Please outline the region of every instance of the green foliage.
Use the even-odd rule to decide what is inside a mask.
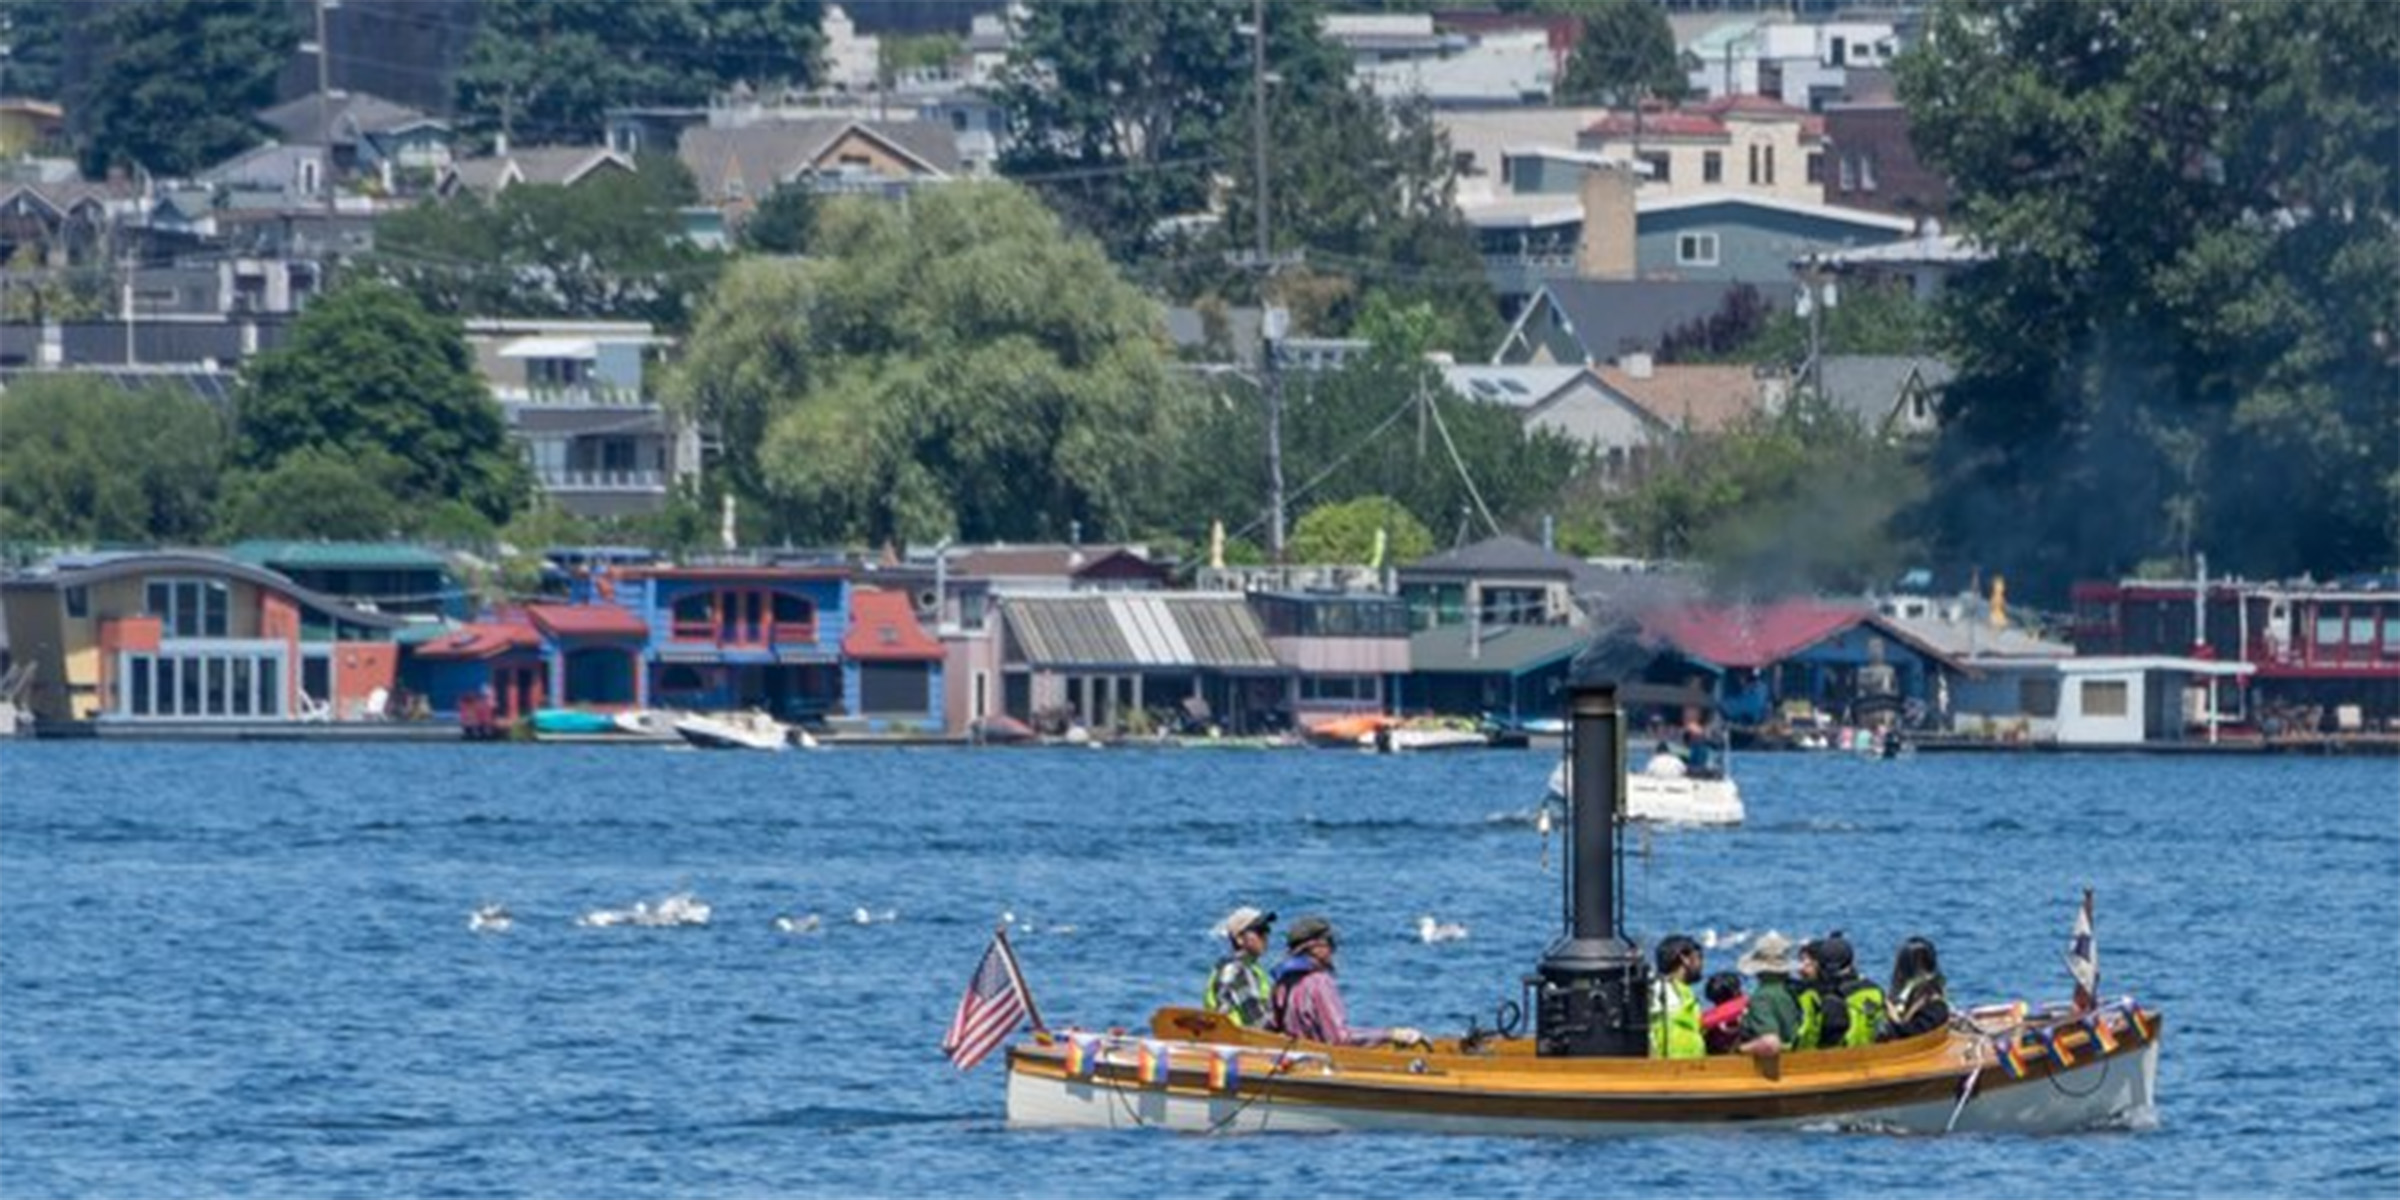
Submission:
[[[905,72],[946,69],[961,57],[964,41],[956,34],[938,32],[913,35],[887,33],[880,36],[879,77],[887,89]]]
[[[684,326],[692,298],[708,289],[723,259],[682,239],[679,208],[697,196],[690,174],[675,158],[643,157],[636,172],[602,171],[573,185],[517,185],[488,202],[470,193],[392,214],[378,223],[377,248],[362,269],[407,289],[433,312],[457,315],[645,320],[669,330]]]
[[[1928,35],[1898,68],[1918,147],[1953,179],[1956,220],[1996,256],[1955,283],[1945,300],[1961,340],[1960,376],[1947,388],[1932,500],[1917,517],[1940,547],[2051,598],[2073,580],[2205,550],[2213,567],[2250,575],[2329,574],[2388,565],[2400,540],[2400,441],[2392,437],[2392,397],[2400,392],[2400,212],[2399,25],[2382,6],[2351,0],[2295,5],[2238,0],[2202,5],[2153,0],[1959,0],[1936,10]]]
[[[1165,292],[1186,301],[1258,302],[1259,274],[1228,260],[1257,250],[1257,190],[1250,38],[1241,31],[1250,6],[1225,0],[1174,0],[1122,6],[1046,0],[1032,5],[1000,95],[1017,136],[1001,167],[1039,190],[1075,226],[1100,238],[1119,261]],[[1307,268],[1277,276],[1274,297],[1295,312],[1302,333],[1344,334],[1373,292],[1432,304],[1443,312],[1460,349],[1480,351],[1501,328],[1472,236],[1451,205],[1456,170],[1445,139],[1421,103],[1389,107],[1353,84],[1346,55],[1320,35],[1323,6],[1311,0],[1280,1],[1267,9],[1266,55],[1273,78],[1268,111],[1270,252],[1306,254]],[[1222,219],[1196,233],[1161,234],[1162,219],[1209,213],[1213,197],[1223,203]]]
[[[353,456],[337,449],[313,445],[299,447],[263,469],[238,471],[228,478],[217,533],[219,541],[235,541],[247,538],[305,538],[372,541],[399,537],[409,523],[407,510],[392,492],[404,484],[405,464],[375,451]]]
[[[1763,305],[1754,289],[1742,288],[1728,294],[1724,308],[1707,319],[1670,332],[1662,341],[1658,356],[1661,361],[1691,364],[1718,363],[1800,365],[1808,359],[1811,320],[1786,307]],[[1818,313],[1820,348],[1824,355],[1898,355],[1940,353],[1946,344],[1935,307],[1915,299],[1905,284],[1879,286],[1845,283],[1839,287],[1836,303]]]
[[[147,0],[141,3],[90,4],[72,18],[87,24],[81,35],[97,51],[89,72],[71,87],[64,103],[78,136],[84,169],[95,177],[116,164],[133,164],[160,176],[187,175],[264,141],[253,114],[275,102],[275,80],[297,43],[298,29],[286,0]]]
[[[53,101],[63,99],[61,66],[66,27],[71,11],[68,0],[14,0],[0,6],[0,42],[8,47],[6,86],[7,94]]]
[[[388,480],[389,490],[406,504],[428,506],[456,498],[497,522],[513,513],[526,496],[529,475],[505,433],[501,410],[484,389],[456,324],[428,314],[410,295],[386,285],[366,282],[347,285],[320,299],[294,325],[286,345],[253,359],[238,395],[236,462],[253,473],[271,473],[281,460],[305,448],[318,448],[359,468],[369,455],[394,455],[399,464]],[[329,480],[333,472],[318,469],[311,482]]]
[[[100,378],[86,375],[36,374],[12,382],[0,402],[0,541],[45,543],[186,543],[201,540],[207,529],[227,441],[222,420],[204,401],[179,390],[126,391]]]
[[[778,187],[760,202],[741,227],[740,240],[743,249],[767,254],[794,255],[806,253],[813,235],[819,204],[816,194],[805,186],[788,185]]]
[[[802,540],[1060,538],[1079,520],[1087,537],[1138,529],[1163,464],[1177,385],[1166,372],[1155,307],[1116,276],[1095,244],[1065,236],[1056,218],[1022,188],[995,184],[954,186],[921,195],[905,208],[860,200],[829,203],[819,217],[824,257],[808,261],[756,260],[738,264],[702,311],[685,358],[668,385],[671,401],[716,431],[726,454],[725,473],[748,510],[764,508],[777,535]]]
[[[1396,501],[1384,496],[1368,496],[1341,503],[1323,505],[1309,511],[1294,525],[1287,556],[1296,563],[1366,564],[1373,559],[1379,532],[1385,540],[1382,564],[1411,562],[1432,555],[1436,543],[1427,528]]]
[[[821,48],[820,6],[812,0],[538,0],[487,0],[481,7],[477,35],[453,84],[463,126],[478,133],[508,132],[517,144],[574,144],[598,141],[606,109],[618,106],[694,106],[740,81],[761,92],[810,83]]]
[[[1554,91],[1558,104],[1599,104],[1625,108],[1650,99],[1676,104],[1686,95],[1688,80],[1664,8],[1647,0],[1591,0],[1574,7],[1583,22],[1582,35]]]
[[[1738,594],[1771,595],[1825,591],[1855,592],[1887,583],[1916,558],[1912,544],[1892,532],[1895,516],[1923,495],[1922,474],[1901,449],[1873,436],[1852,417],[1801,400],[1779,415],[1757,417],[1726,433],[1687,441],[1669,460],[1613,505],[1627,551],[1644,557],[1695,561],[1708,569],[1718,589]],[[1596,533],[1587,510],[1568,523],[1580,539]]]

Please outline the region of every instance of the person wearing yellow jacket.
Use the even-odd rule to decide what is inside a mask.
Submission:
[[[1707,1047],[1701,1029],[1700,1008],[1692,986],[1704,970],[1703,954],[1697,943],[1686,935],[1671,935],[1660,942],[1655,952],[1656,968],[1650,1003],[1650,1056],[1654,1058],[1703,1058]]]

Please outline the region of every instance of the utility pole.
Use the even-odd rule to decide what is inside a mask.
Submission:
[[[333,184],[333,133],[330,123],[330,78],[327,10],[332,0],[314,0],[315,51],[317,82],[317,112],[320,128],[320,185],[327,222],[326,237],[330,241],[332,219],[336,211]]]
[[[1270,231],[1267,141],[1267,97],[1265,0],[1252,0],[1253,116],[1253,142],[1256,214],[1254,221],[1256,262],[1261,274],[1260,296],[1261,312],[1260,345],[1262,378],[1267,403],[1267,445],[1270,494],[1270,553],[1276,565],[1283,565],[1286,558],[1286,502],[1281,443],[1282,379],[1279,367],[1279,344],[1285,331],[1280,327],[1280,310],[1269,308],[1267,281],[1273,274],[1273,261]]]

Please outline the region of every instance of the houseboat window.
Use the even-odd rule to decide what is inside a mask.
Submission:
[[[779,592],[772,595],[773,619],[778,626],[813,624],[814,618],[813,606],[804,598]]]
[[[2084,715],[2098,717],[2122,717],[2128,713],[2128,684],[2121,680],[2087,680],[2082,683],[2082,708]]]
[[[662,691],[673,692],[696,692],[706,688],[706,681],[698,668],[687,664],[677,664],[666,667],[661,673],[659,686]]]
[[[199,715],[202,711],[203,687],[203,670],[199,660],[187,658],[181,661],[179,672],[179,714],[184,715]]]
[[[166,634],[177,637],[223,637],[227,634],[229,601],[227,585],[216,580],[148,580],[145,591],[147,614],[159,619]]]
[[[2343,621],[2339,615],[2320,615],[2315,622],[2314,643],[2322,647],[2332,647],[2341,644],[2343,637]]]
[[[159,715],[172,715],[176,710],[176,697],[178,677],[178,662],[172,658],[161,658],[156,661],[156,710]]]
[[[1301,699],[1305,701],[1348,701],[1371,700],[1376,699],[1376,680],[1370,676],[1304,676],[1300,682]]]
[[[2350,643],[2360,647],[2371,647],[2375,645],[2377,620],[2373,615],[2353,616],[2350,620]]]
[[[152,711],[152,661],[146,657],[136,657],[130,663],[129,709],[135,715],[149,715]]]
[[[88,616],[88,590],[80,585],[64,589],[65,614],[70,618],[81,619]]]
[[[2385,618],[2383,626],[2382,648],[2386,656],[2400,654],[2400,614]]]
[[[674,636],[681,638],[706,638],[714,628],[713,593],[696,593],[683,596],[675,600],[672,607]]]
[[[230,696],[232,714],[240,716],[251,715],[254,705],[254,686],[252,660],[245,657],[238,657],[231,660]]]
[[[2059,695],[2059,681],[2053,678],[2025,678],[2019,682],[2019,709],[2029,716],[2051,718],[2057,715]]]
[[[231,706],[227,691],[228,665],[224,657],[212,657],[206,660],[206,682],[203,701],[205,713],[214,716],[230,713]]]
[[[262,716],[279,716],[282,711],[282,697],[278,679],[279,667],[275,659],[259,659],[256,665],[258,680],[258,714]]]

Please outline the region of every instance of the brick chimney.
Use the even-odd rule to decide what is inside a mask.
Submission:
[[[1577,278],[1597,280],[1630,280],[1637,277],[1635,180],[1633,167],[1625,163],[1586,167],[1580,181],[1579,194],[1583,217],[1577,244],[1575,270]]]

